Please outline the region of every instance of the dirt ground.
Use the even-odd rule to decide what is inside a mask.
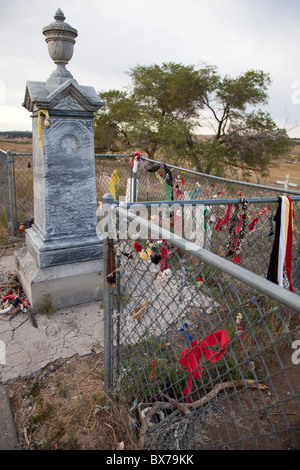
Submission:
[[[139,436],[129,432],[129,421],[128,414],[120,412],[113,402],[107,408],[104,393],[104,363],[103,352],[100,347],[95,347],[93,353],[86,357],[75,356],[64,360],[60,359],[47,365],[40,373],[33,377],[8,383],[7,387],[21,450],[140,450]],[[300,447],[300,384],[299,365],[291,367],[291,347],[280,350],[280,363],[274,354],[266,358],[266,369],[271,377],[262,383],[267,387],[261,390],[254,388],[245,390],[221,392],[193,415],[177,417],[176,423],[163,422],[159,433],[155,434],[154,439],[145,439],[145,449],[151,442],[160,449],[176,450],[176,440],[170,429],[184,425],[185,419],[189,420],[188,429],[192,429],[192,433],[195,449],[209,448],[220,449],[294,449]],[[180,445],[190,445],[189,436],[187,432]],[[6,279],[4,287],[0,286],[0,297],[6,290],[10,279]],[[294,431],[291,437],[290,429]]]
[[[267,388],[263,391],[253,388],[246,391],[241,390],[237,395],[233,395],[229,402],[224,405],[222,414],[219,418],[218,434],[216,436],[216,448],[224,449],[221,440],[218,448],[218,436],[225,437],[230,424],[230,436],[232,443],[228,449],[241,449],[240,439],[244,440],[242,446],[243,450],[250,450],[254,449],[263,450],[276,450],[280,449],[287,450],[299,449],[300,443],[300,403],[298,398],[292,398],[291,388],[299,398],[300,384],[299,366],[291,367],[291,352],[288,348],[280,352],[280,357],[284,368],[284,372],[280,370],[277,360],[271,357],[267,359],[267,366],[270,372],[271,378],[263,382]]]
[[[124,422],[124,418],[114,407],[110,410],[104,406],[103,375],[103,353],[97,353],[85,358],[76,356],[64,361],[59,360],[49,365],[35,377],[26,380],[13,382],[7,386],[17,431],[20,449],[27,450],[139,450],[138,440],[128,433],[128,423]],[[193,438],[197,449],[210,448],[212,441],[214,449],[261,449],[275,449],[293,450],[300,447],[300,426],[299,401],[290,397],[290,384],[299,398],[300,384],[300,377],[295,368],[282,374],[279,370],[272,378],[272,386],[267,381],[267,388],[261,392],[256,388],[229,394],[225,400],[223,392],[203,408],[202,414],[189,417],[193,430]],[[166,440],[159,448],[171,449],[175,441],[170,435],[171,443]],[[286,351],[282,356],[285,366],[290,358],[290,352]],[[229,445],[224,444],[230,429]],[[289,429],[294,429],[294,438],[291,437]],[[272,360],[269,365],[272,371]],[[163,427],[160,434],[164,435]]]
[[[112,403],[107,408],[104,394],[103,349],[99,346],[95,346],[91,355],[84,357],[75,356],[65,360],[59,359],[53,363],[49,363],[42,371],[35,376],[6,384],[16,427],[20,450],[30,449],[51,450],[57,449],[68,450],[74,449],[107,450],[135,449],[137,444],[133,441],[119,414]],[[13,273],[7,275],[0,275],[0,298],[4,297],[10,288],[18,290],[18,282]],[[22,245],[22,239],[9,244],[7,248],[0,247],[0,256],[12,255],[15,249]],[[42,313],[36,313],[37,318]]]
[[[103,353],[96,354],[84,358],[76,356],[64,361],[60,360],[48,365],[42,372],[35,377],[26,380],[13,382],[8,385],[8,391],[17,431],[20,449],[55,450],[126,450],[137,449],[137,444],[133,442],[119,414],[105,407],[103,385]]]

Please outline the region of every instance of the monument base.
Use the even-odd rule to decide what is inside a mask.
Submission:
[[[103,288],[102,283],[103,263],[103,259],[68,264],[43,268],[38,267],[34,259],[25,247],[15,253],[16,269],[16,274],[27,298],[33,308],[38,309],[39,305],[43,304],[45,300],[45,295],[50,294],[52,299],[52,306],[57,309],[71,306],[102,299]]]
[[[58,239],[44,240],[41,234],[34,224],[32,227],[26,230],[26,245],[27,249],[32,255],[37,265],[43,268],[60,265],[67,265],[70,263],[83,263],[81,262],[101,259],[102,255],[102,242],[96,233],[96,232],[89,236],[66,236]]]

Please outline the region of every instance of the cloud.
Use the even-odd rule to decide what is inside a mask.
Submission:
[[[146,65],[171,61],[197,65],[203,62],[217,66],[221,74],[238,75],[250,69],[261,69],[270,74],[273,81],[270,91],[270,102],[268,108],[278,125],[283,125],[287,115],[293,120],[300,119],[299,106],[292,102],[292,83],[300,78],[300,66],[297,56],[299,39],[298,26],[300,7],[298,0],[242,0],[184,0],[109,0],[84,0],[61,0],[57,6],[50,2],[11,0],[1,2],[0,55],[1,79],[5,84],[9,113],[15,110],[15,121],[22,131],[29,125],[21,110],[27,80],[45,81],[55,67],[48,54],[41,28],[52,22],[56,8],[61,7],[66,17],[66,22],[78,30],[74,54],[68,68],[80,85],[94,86],[97,91],[123,87],[130,82],[126,71],[138,64]],[[11,117],[5,121],[5,110],[0,102],[0,130],[7,130],[11,125]]]

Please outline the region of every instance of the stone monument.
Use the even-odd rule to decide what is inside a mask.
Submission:
[[[34,308],[43,302],[45,294],[51,294],[53,305],[57,308],[95,300],[101,297],[101,291],[98,287],[101,280],[102,264],[102,242],[97,233],[97,208],[96,193],[93,119],[95,114],[103,105],[93,87],[80,86],[65,66],[72,57],[77,31],[66,23],[63,12],[59,9],[54,16],[55,21],[43,28],[50,56],[57,66],[46,82],[28,81],[26,85],[25,99],[23,106],[32,113],[32,119],[34,207],[34,225],[26,231],[26,248],[15,254],[17,274],[29,301]]]

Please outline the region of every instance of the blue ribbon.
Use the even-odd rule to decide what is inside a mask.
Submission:
[[[192,343],[193,340],[191,335],[189,333],[187,329],[188,327],[188,323],[185,322],[183,325],[183,327],[178,331],[184,331],[186,333],[187,337],[188,346],[191,347]]]

